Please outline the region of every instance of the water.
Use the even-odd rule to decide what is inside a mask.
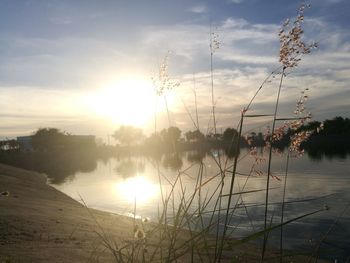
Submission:
[[[226,156],[219,152],[214,151],[210,154],[198,155],[194,153],[184,153],[178,156],[166,156],[156,159],[149,157],[110,158],[104,161],[98,161],[95,170],[88,172],[78,172],[68,178],[62,183],[52,185],[78,201],[82,198],[87,205],[94,208],[126,215],[133,215],[136,200],[136,215],[142,217],[148,217],[155,221],[162,206],[160,188],[165,193],[169,193],[172,185],[178,178],[175,190],[175,204],[180,202],[179,196],[182,191],[188,198],[196,187],[199,172],[201,168],[200,159],[204,163],[202,182],[210,181],[202,188],[202,202],[204,197],[213,194],[215,198],[206,206],[208,211],[213,210],[218,194],[215,190],[220,181],[218,162],[225,167]],[[313,251],[322,239],[321,256],[342,262],[350,257],[350,253],[346,250],[350,248],[350,209],[342,213],[350,201],[350,157],[340,157],[312,159],[305,155],[299,159],[292,158],[289,162],[284,222],[307,213],[324,209],[320,212],[291,223],[284,227],[284,244],[286,248],[308,252]],[[234,196],[232,204],[238,204],[228,230],[234,229],[231,234],[237,238],[246,236],[262,229],[264,218],[264,211],[265,191],[250,193]],[[260,164],[256,165],[251,176],[247,176],[252,170],[254,159],[246,150],[242,150],[235,180],[235,192],[265,189],[266,185],[266,162],[262,159]],[[286,167],[286,155],[279,154],[273,156],[272,169],[274,178],[270,178],[269,211],[269,222],[276,224],[280,223],[281,203]],[[269,240],[270,245],[278,247],[279,243],[279,229],[273,231]],[[231,174],[227,173],[223,194],[228,193],[231,179]],[[192,211],[196,211],[198,202],[198,196],[191,205]],[[228,160],[226,167],[231,170],[232,160]],[[223,197],[223,207],[227,206],[227,197]],[[257,155],[263,159],[267,155],[262,152]],[[161,180],[162,188],[158,185]],[[331,209],[325,211],[326,206]],[[180,171],[181,176],[177,177]]]

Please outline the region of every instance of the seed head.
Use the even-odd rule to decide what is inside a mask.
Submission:
[[[165,91],[170,90],[174,88],[179,86],[181,84],[177,81],[172,81],[169,75],[168,70],[168,66],[169,52],[164,58],[161,64],[159,69],[158,78],[152,78],[153,84],[157,95],[159,96],[163,95]]]
[[[221,42],[219,41],[219,37],[218,33],[214,32],[211,32],[210,39],[210,47],[211,55],[213,55],[217,49],[218,50],[220,48]]]
[[[308,5],[302,4],[299,9],[296,17],[292,24],[288,18],[283,24],[279,32],[280,44],[279,60],[282,64],[284,68],[292,68],[297,66],[301,59],[299,55],[305,54],[309,54],[313,48],[317,48],[317,43],[305,44],[302,39],[302,35],[304,34],[302,27],[304,20],[304,13],[305,9],[311,7]]]

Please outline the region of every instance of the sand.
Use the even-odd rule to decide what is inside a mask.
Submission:
[[[133,236],[132,219],[127,217],[90,209],[89,210],[81,204],[50,186],[46,184],[46,179],[45,175],[0,164],[0,192],[8,191],[10,196],[0,196],[0,262],[107,262],[112,261],[112,254],[105,249],[100,238],[97,233],[102,234],[102,230],[98,225],[102,227],[104,231],[116,239],[127,239]]]

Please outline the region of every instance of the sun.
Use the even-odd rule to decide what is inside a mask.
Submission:
[[[141,126],[144,125],[153,118],[155,109],[155,94],[152,82],[141,78],[124,78],[113,83],[101,89],[89,97],[88,101],[90,109],[96,114],[109,119],[115,123],[127,125]]]

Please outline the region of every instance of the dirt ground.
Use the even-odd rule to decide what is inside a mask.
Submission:
[[[126,217],[85,208],[84,206],[50,186],[46,184],[46,179],[44,175],[0,164],[0,192],[8,191],[10,195],[0,195],[0,262],[105,262],[112,261],[112,254],[104,248],[101,238],[96,233],[110,235],[117,239],[127,239],[133,237],[132,219]]]

